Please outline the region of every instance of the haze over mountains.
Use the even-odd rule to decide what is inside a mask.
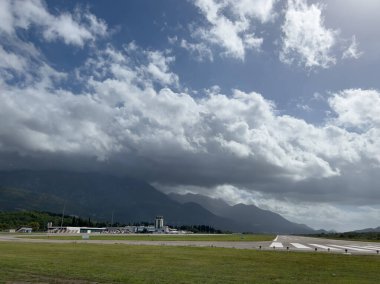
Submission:
[[[379,226],[375,228],[367,228],[359,230],[354,231],[354,232],[359,233],[365,233],[376,232],[380,232],[380,226]]]
[[[312,233],[315,231],[306,225],[294,223],[289,221],[278,214],[270,211],[261,209],[253,205],[238,204],[231,206],[221,199],[215,199],[197,194],[190,194],[182,195],[171,193],[169,196],[175,200],[184,204],[188,202],[193,202],[199,204],[213,213],[218,216],[230,219],[238,223],[243,224],[247,231],[266,233]]]
[[[156,215],[164,215],[167,224],[176,225],[209,225],[219,229],[238,232],[275,233],[311,233],[315,231],[306,226],[290,222],[278,214],[250,205],[238,204],[234,206],[230,206],[222,200],[218,200],[199,195],[186,195],[182,196],[174,194],[166,195],[145,182],[129,178],[93,173],[77,173],[57,171],[8,171],[0,172],[0,210],[42,210],[59,213],[65,208],[66,214],[77,215],[83,217],[89,217],[99,221],[110,221],[113,212],[115,221],[122,223],[145,221],[152,221]]]

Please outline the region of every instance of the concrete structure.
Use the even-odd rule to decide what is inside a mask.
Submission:
[[[156,216],[155,223],[155,229],[158,230],[162,230],[164,227],[164,220],[163,216]]]
[[[84,227],[72,227],[66,226],[68,227],[48,227],[48,233],[61,233],[78,234],[83,233],[87,234],[102,233],[106,231],[107,229],[108,228],[104,228]]]
[[[19,233],[32,233],[32,228],[28,227],[22,227],[16,231]]]
[[[164,226],[164,220],[163,216],[156,216],[154,226],[152,225],[129,226],[119,227],[96,228],[88,227],[54,226],[53,227],[52,222],[48,222],[47,227],[47,233],[59,233],[78,234],[82,233],[83,234],[99,233],[112,234],[117,234],[140,233],[148,233],[152,234],[156,233],[163,234],[163,233],[168,234],[176,234],[180,233],[176,229],[172,229],[167,226]]]

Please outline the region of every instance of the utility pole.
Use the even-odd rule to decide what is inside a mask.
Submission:
[[[60,226],[62,230],[63,225],[64,215],[66,203],[66,200],[65,200],[63,209],[62,214],[61,222],[61,226]]]

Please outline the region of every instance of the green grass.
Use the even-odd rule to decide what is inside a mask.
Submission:
[[[378,283],[380,272],[380,256],[362,256],[313,253],[277,252],[215,248],[150,246],[106,245],[86,244],[10,243],[0,242],[0,283],[25,281],[32,282],[57,283],[85,283],[90,280],[100,283]]]
[[[273,235],[265,235],[243,234],[225,234],[203,235],[194,234],[188,235],[167,235],[163,234],[151,235],[140,234],[122,235],[98,235],[90,235],[90,240],[121,240],[144,241],[253,241],[271,241],[276,237]],[[41,239],[46,239],[69,240],[82,240],[82,235],[74,236],[51,235],[41,236],[40,235],[34,236],[32,235],[22,236],[26,238]]]

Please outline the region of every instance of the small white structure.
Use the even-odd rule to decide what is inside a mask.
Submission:
[[[48,233],[58,233],[77,234],[83,233],[86,234],[99,234],[104,232],[108,229],[107,228],[103,228],[87,227],[72,227],[67,226],[63,227],[48,227]]]
[[[81,229],[81,227],[66,227],[66,232],[69,233],[80,233]]]
[[[32,233],[32,228],[28,227],[22,227],[18,229],[17,232],[20,233]]]

